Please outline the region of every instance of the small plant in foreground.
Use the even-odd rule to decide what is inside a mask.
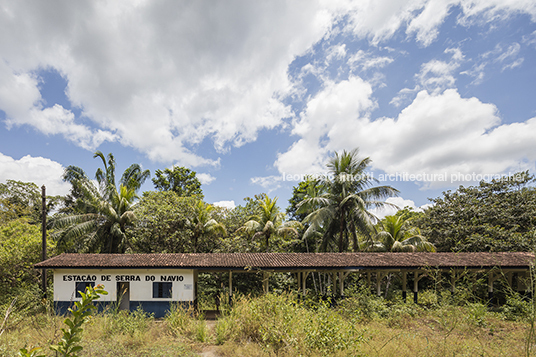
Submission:
[[[64,357],[77,357],[77,353],[84,348],[77,343],[81,340],[80,334],[83,330],[81,326],[86,322],[88,317],[92,314],[92,310],[97,310],[93,302],[101,296],[109,294],[103,289],[104,285],[98,285],[94,287],[88,286],[85,293],[80,292],[82,299],[81,301],[76,301],[74,309],[69,308],[69,310],[72,314],[73,319],[67,318],[63,321],[68,327],[68,329],[62,328],[63,336],[59,343],[56,345],[51,345],[49,349],[56,351],[57,355]],[[43,357],[36,355],[41,348],[35,348],[28,351],[24,348],[19,351],[19,356],[26,357]]]

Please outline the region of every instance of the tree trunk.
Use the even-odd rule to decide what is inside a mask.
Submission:
[[[342,253],[343,251],[343,243],[344,237],[343,239],[344,225],[345,222],[344,217],[344,212],[341,212],[340,230],[339,239],[339,253]]]

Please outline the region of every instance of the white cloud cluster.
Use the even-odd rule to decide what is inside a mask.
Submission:
[[[212,139],[217,150],[226,151],[230,145],[239,146],[256,139],[259,130],[280,127],[284,118],[291,116],[290,108],[280,100],[293,88],[287,77],[287,67],[296,56],[306,51],[330,30],[335,10],[316,2],[305,1],[297,2],[276,1],[265,3],[237,1],[221,3],[200,0],[190,4],[170,1],[133,3],[129,1],[47,4],[37,1],[4,3],[0,12],[0,74],[6,90],[0,89],[0,109],[7,113],[10,125],[31,125],[46,134],[61,134],[83,147],[94,148],[105,140],[115,140],[143,151],[153,160],[191,166],[218,164],[217,160],[200,157],[189,148],[208,138]],[[48,109],[41,108],[38,78],[31,74],[42,69],[55,69],[68,81],[67,95],[72,104],[81,108],[83,112],[101,130],[93,130],[76,122],[71,112],[59,106]],[[6,93],[14,86],[20,93]]]
[[[105,141],[116,141],[145,153],[152,160],[192,167],[220,164],[219,159],[200,155],[194,150],[205,140],[211,140],[219,153],[255,140],[260,130],[281,129],[288,121],[297,140],[287,151],[279,154],[275,165],[281,173],[294,174],[324,171],[324,160],[331,151],[359,146],[365,154],[372,155],[377,166],[389,172],[396,170],[502,170],[529,156],[534,144],[526,137],[534,125],[534,119],[519,124],[501,125],[495,107],[473,98],[462,98],[455,89],[455,72],[464,58],[459,48],[448,48],[449,61],[435,59],[423,64],[414,88],[405,88],[400,94],[409,93],[418,95],[396,118],[370,119],[376,105],[372,85],[353,73],[346,79],[336,81],[320,72],[321,90],[307,99],[303,111],[294,113],[287,100],[301,88],[289,78],[289,65],[299,56],[313,52],[314,44],[340,36],[353,35],[352,40],[367,39],[374,45],[390,39],[399,31],[425,48],[435,41],[440,27],[455,6],[461,10],[456,22],[463,26],[522,12],[530,15],[536,22],[536,5],[533,0],[401,0],[274,1],[266,2],[235,0],[223,2],[203,0],[190,3],[170,1],[56,2],[36,1],[3,2],[0,7],[0,110],[6,112],[6,125],[29,125],[47,135],[60,135],[86,149],[94,149]],[[67,81],[66,96],[73,106],[81,110],[85,124],[70,111],[58,104],[46,107],[40,92],[39,72],[43,70],[55,70]],[[366,50],[352,54],[346,44],[334,44],[324,55],[324,63],[349,58],[349,66],[377,70],[395,61],[395,56],[374,56]],[[519,44],[511,44],[493,57],[506,69],[521,65]],[[275,180],[255,178],[258,184],[277,184]],[[467,142],[478,143],[478,148],[467,150]],[[312,65],[302,70],[312,72],[319,70]],[[202,178],[207,183],[215,179],[208,174]],[[475,67],[474,76],[481,76]]]
[[[62,165],[49,159],[38,157],[25,156],[18,160],[16,160],[9,156],[0,153],[0,182],[4,183],[10,179],[25,182],[32,182],[39,186],[46,185],[47,195],[64,195],[68,193],[71,185],[61,180],[64,169]]]
[[[300,122],[295,124],[295,132],[301,136],[286,152],[281,154],[275,164],[281,173],[300,174],[323,171],[315,165],[324,160],[329,152],[358,147],[363,155],[373,157],[373,167],[392,174],[404,172],[430,174],[456,173],[467,174],[496,174],[512,169],[528,169],[518,164],[536,160],[536,144],[532,135],[536,130],[536,117],[523,123],[501,124],[495,105],[483,103],[476,98],[462,98],[455,89],[449,89],[440,94],[431,94],[425,91],[419,92],[413,102],[401,112],[397,118],[381,118],[373,120],[356,108],[357,97],[365,103],[371,103],[369,92],[362,90],[367,85],[356,86],[355,80],[352,92],[350,82],[337,84],[321,93],[315,98],[323,98],[321,111],[314,104],[315,99],[311,100],[303,119],[307,117],[308,126]],[[353,96],[355,100],[328,100],[335,88],[348,87],[344,92]],[[445,186],[452,183],[439,180],[421,183],[424,188]],[[362,107],[365,111],[371,108],[370,104]],[[335,117],[326,113],[339,113]],[[317,124],[311,128],[311,123]]]
[[[431,204],[426,204],[420,207],[417,207],[414,201],[409,199],[405,199],[401,197],[390,197],[384,201],[391,205],[386,205],[381,208],[374,208],[369,211],[380,219],[382,219],[387,216],[396,214],[399,209],[403,209],[407,207],[412,210],[417,212],[421,212],[427,207]]]
[[[207,185],[211,184],[217,178],[207,173],[197,173],[196,176],[202,184]]]
[[[222,201],[214,202],[213,205],[216,206],[230,209],[234,209],[236,206],[236,205],[233,199],[228,201]]]

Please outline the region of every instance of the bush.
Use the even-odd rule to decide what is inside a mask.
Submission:
[[[294,296],[268,294],[255,299],[241,298],[227,316],[220,317],[216,326],[217,342],[221,344],[226,340],[237,342],[251,341],[259,344],[268,351],[272,351],[277,354],[292,350],[300,354],[311,356],[319,354],[329,356],[343,351],[352,355],[357,355],[359,344],[363,339],[361,334],[356,331],[353,323],[344,318],[336,311],[321,304],[314,310],[306,308],[302,305],[295,302]]]

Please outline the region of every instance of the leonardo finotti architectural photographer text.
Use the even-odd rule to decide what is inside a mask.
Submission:
[[[359,175],[341,174],[337,177],[339,181],[366,181],[376,179],[381,182],[451,182],[449,183],[461,182],[500,181],[512,181],[523,182],[523,173],[493,174],[469,173],[463,173],[459,172],[451,173],[446,172],[440,173],[418,173],[398,172],[390,174],[378,174],[376,178],[372,172]],[[330,173],[300,174],[290,174],[282,173],[282,181],[287,181],[300,182],[308,179],[313,180],[334,180],[335,176]]]

